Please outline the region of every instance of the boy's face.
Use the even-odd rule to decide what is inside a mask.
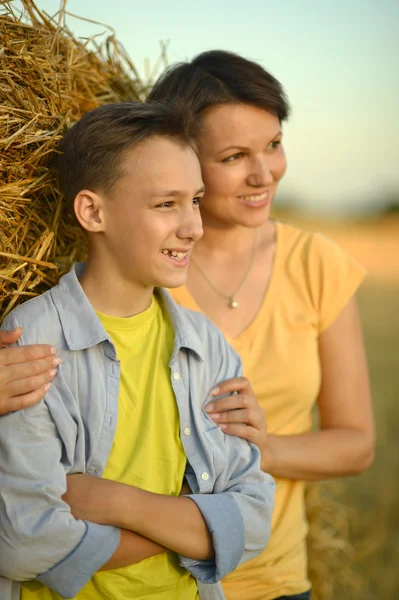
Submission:
[[[103,241],[113,268],[126,280],[144,286],[177,287],[185,284],[190,254],[194,244],[202,235],[202,225],[199,206],[203,193],[203,186],[198,158],[191,148],[164,137],[154,137],[136,146],[125,154],[121,171],[122,175],[117,181],[109,197],[105,198],[103,204]]]

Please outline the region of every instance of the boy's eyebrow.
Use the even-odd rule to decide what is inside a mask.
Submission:
[[[158,197],[160,196],[165,197],[186,196],[187,194],[185,191],[181,190],[166,190],[168,191],[162,190],[164,191],[159,191],[152,194],[153,197]],[[201,193],[204,193],[206,187],[202,186],[194,193],[194,196]]]

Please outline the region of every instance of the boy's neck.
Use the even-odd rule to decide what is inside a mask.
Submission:
[[[151,304],[154,288],[141,286],[136,283],[123,278],[121,274],[103,264],[99,264],[94,260],[89,258],[86,268],[79,280],[84,292],[94,309],[99,312],[112,316],[124,318],[136,315],[148,309]]]

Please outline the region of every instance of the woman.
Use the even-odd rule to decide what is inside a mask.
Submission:
[[[243,359],[244,372],[252,385],[258,404],[243,392],[211,403],[210,414],[226,433],[244,437],[258,445],[262,453],[262,467],[277,479],[277,492],[271,541],[263,554],[232,573],[224,583],[227,600],[270,600],[282,597],[301,598],[310,588],[307,572],[305,543],[307,528],[304,512],[304,480],[316,480],[359,473],[371,465],[374,444],[371,406],[366,364],[354,294],[364,276],[364,270],[328,239],[270,220],[269,215],[276,188],[285,171],[286,162],[282,144],[281,123],[288,117],[288,103],[280,83],[258,65],[233,54],[218,51],[200,54],[191,62],[173,67],[160,78],[150,94],[152,100],[179,99],[193,110],[201,122],[199,152],[206,192],[201,209],[204,228],[203,238],[196,245],[190,265],[187,286],[171,291],[175,299],[189,308],[204,311],[221,329]],[[320,431],[310,433],[311,411],[317,397],[320,416]],[[217,394],[240,390],[240,385],[234,382],[220,386]]]
[[[202,207],[204,236],[196,246],[190,266],[187,285],[172,292],[176,300],[190,308],[204,311],[221,329],[243,359],[244,371],[257,397],[256,403],[246,380],[234,380],[221,384],[208,408],[210,416],[227,434],[241,436],[257,444],[262,452],[262,468],[275,476],[278,483],[271,541],[261,556],[237,569],[224,583],[227,600],[309,599],[310,583],[307,578],[304,482],[359,473],[370,465],[373,457],[374,435],[366,364],[354,293],[364,277],[364,270],[332,242],[320,235],[308,233],[269,219],[270,209],[276,188],[285,171],[286,162],[282,144],[281,123],[288,117],[288,103],[280,83],[257,64],[227,52],[215,51],[205,53],[166,72],[151,91],[150,99],[163,102],[172,97],[185,103],[197,114],[201,125],[199,151],[206,192]],[[4,412],[34,403],[43,396],[44,387],[55,373],[47,368],[51,359],[50,348],[30,348],[31,356],[22,355],[22,349],[4,349],[0,353],[0,408]],[[310,432],[312,408],[317,400],[320,415],[320,431]],[[29,365],[15,364],[7,369],[1,367],[30,359]],[[178,210],[172,203],[165,203],[165,209]],[[0,343],[7,344],[11,339],[3,336]],[[225,392],[239,392],[220,399]]]

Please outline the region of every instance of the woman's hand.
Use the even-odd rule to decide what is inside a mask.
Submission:
[[[33,405],[42,400],[57,372],[56,368],[62,361],[55,356],[55,350],[52,346],[43,344],[8,348],[6,346],[16,343],[23,331],[19,328],[12,331],[0,331],[0,415],[4,415]]]
[[[220,427],[225,433],[246,439],[258,446],[262,454],[262,465],[263,463],[263,455],[268,453],[267,440],[268,442],[267,427],[264,410],[258,403],[253,391],[250,383],[245,377],[235,378],[224,381],[211,391],[211,395],[215,397],[227,394],[233,394],[228,396],[214,400],[204,408],[209,415]]]

